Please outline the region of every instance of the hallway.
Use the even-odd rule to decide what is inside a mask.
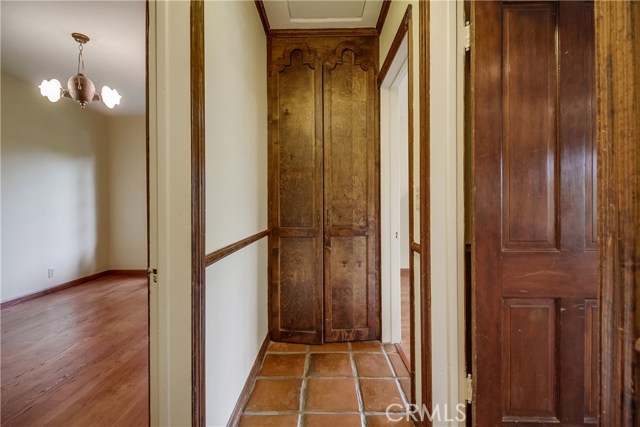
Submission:
[[[371,342],[333,343],[316,346],[271,342],[264,359],[252,392],[240,421],[240,426],[312,427],[317,426],[410,426],[403,414],[406,409],[410,387],[409,375],[394,345]],[[393,423],[388,420],[385,411],[389,408],[391,420],[399,420]]]

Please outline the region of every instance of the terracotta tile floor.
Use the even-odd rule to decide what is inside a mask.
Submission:
[[[401,414],[407,409],[410,382],[409,375],[393,345],[372,342],[332,343],[319,346],[278,343],[270,343],[251,394],[240,421],[240,426],[315,427],[346,427],[411,426]],[[385,411],[392,404],[393,419],[403,419],[394,423],[387,419]]]

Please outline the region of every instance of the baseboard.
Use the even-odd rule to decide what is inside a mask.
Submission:
[[[394,343],[397,352],[406,368],[408,372],[412,372],[411,365],[402,345],[399,343]]]
[[[97,273],[69,281],[49,288],[8,301],[0,303],[0,309],[8,308],[17,305],[21,303],[41,297],[67,289],[76,286],[111,275],[142,276],[147,276],[147,270],[107,270],[102,272]]]
[[[0,303],[0,309],[4,309],[34,299],[57,292],[76,286],[107,276],[109,272],[104,270],[103,272],[97,273],[83,277],[60,284],[46,289],[11,300]]]
[[[227,424],[227,427],[234,427],[238,426],[242,412],[248,401],[254,386],[262,361],[264,358],[270,341],[268,333],[257,355],[251,370],[232,413]]]

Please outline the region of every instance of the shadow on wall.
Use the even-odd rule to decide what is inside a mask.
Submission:
[[[5,301],[29,294],[81,277],[106,270],[108,266],[109,229],[107,179],[107,117],[89,110],[82,110],[73,102],[51,103],[40,95],[36,86],[2,74],[2,165],[2,265],[1,300]]]

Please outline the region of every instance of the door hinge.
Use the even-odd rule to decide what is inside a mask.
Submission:
[[[469,403],[473,403],[473,398],[474,394],[473,390],[473,380],[471,374],[468,374],[466,378],[465,379],[465,400]]]
[[[148,269],[148,275],[150,282],[155,283],[157,283],[158,279],[158,270],[154,268],[155,269]]]
[[[463,31],[462,35],[463,39],[463,46],[465,51],[470,51],[471,45],[470,36],[471,38],[471,26],[470,21],[466,21],[464,28],[463,26]]]

